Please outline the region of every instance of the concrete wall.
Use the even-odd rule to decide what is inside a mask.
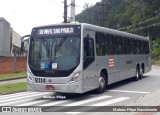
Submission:
[[[14,65],[13,61],[13,57],[0,57],[0,74],[6,74],[13,73],[13,65]],[[16,67],[16,72],[19,72],[26,71],[26,64],[27,58],[25,57],[19,57],[17,58]]]

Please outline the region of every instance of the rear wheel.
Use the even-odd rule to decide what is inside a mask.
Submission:
[[[140,70],[137,66],[136,72],[136,76],[135,74],[134,80],[137,81],[140,79]]]
[[[101,73],[99,80],[99,87],[94,91],[99,94],[103,93],[106,89],[106,83],[107,85],[106,77],[104,73]]]
[[[143,69],[141,67],[139,78],[142,79],[143,77]]]

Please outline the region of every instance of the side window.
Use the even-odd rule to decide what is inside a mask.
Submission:
[[[145,54],[145,43],[146,42],[142,41],[142,54]]]
[[[146,47],[146,53],[149,54],[150,53],[149,50],[150,52],[149,47],[149,42],[146,42],[147,46]]]
[[[127,54],[131,54],[131,39],[129,38],[127,38],[128,42],[128,47]]]
[[[137,54],[140,54],[140,44],[139,40],[136,40],[136,44],[137,44],[136,50]]]
[[[128,54],[128,46],[129,48],[128,43],[128,38],[124,38],[124,54]]]
[[[106,52],[107,54],[111,54],[110,50],[111,52],[111,42],[109,38],[109,36],[110,35],[106,34]]]
[[[116,54],[115,53],[115,40],[114,35],[106,34],[106,53],[110,55]]]
[[[140,48],[139,46],[140,50],[140,54],[142,54],[142,41],[139,41]]]
[[[145,41],[144,44],[144,54],[149,54],[149,42]]]
[[[106,48],[105,39],[105,35],[102,33],[98,33],[97,31],[96,36],[96,50],[97,56],[107,55],[106,54]]]
[[[93,61],[94,63],[95,58],[94,49],[94,40],[91,38],[87,37],[85,38],[84,39],[84,58],[83,69],[86,69]]]
[[[116,54],[122,54],[123,52],[123,48],[122,45],[123,47],[123,43],[122,39],[123,41],[122,37],[118,36],[115,37],[116,41]]]
[[[84,58],[89,57],[93,57],[94,55],[94,43],[92,38],[85,38],[84,41]]]
[[[133,54],[136,54],[138,52],[136,51],[137,47],[136,40],[134,38],[132,44]]]
[[[94,44],[93,39],[89,39],[88,42],[88,56],[94,56]]]

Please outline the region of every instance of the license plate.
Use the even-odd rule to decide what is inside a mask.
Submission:
[[[52,85],[46,85],[45,88],[47,90],[55,90],[55,87]]]
[[[44,78],[35,78],[35,82],[38,83],[45,83],[46,81],[46,79]]]

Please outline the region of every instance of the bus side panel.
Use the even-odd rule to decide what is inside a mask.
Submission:
[[[116,68],[116,71],[117,69],[116,74],[118,78],[118,81],[120,81],[134,76],[135,74],[135,68],[133,64],[132,56],[130,55],[126,56],[128,55],[116,55],[116,60],[115,58],[116,62],[115,64]]]
[[[129,78],[134,77],[136,74],[136,68],[139,63],[139,65],[142,69],[142,64],[144,64],[144,72],[146,73],[150,71],[149,57],[150,56],[146,54],[144,55],[145,54],[139,55],[134,54],[132,55],[127,55],[129,56],[123,55],[119,55],[118,57],[118,54],[115,60],[116,76],[118,76],[119,80],[117,81],[119,81]]]

